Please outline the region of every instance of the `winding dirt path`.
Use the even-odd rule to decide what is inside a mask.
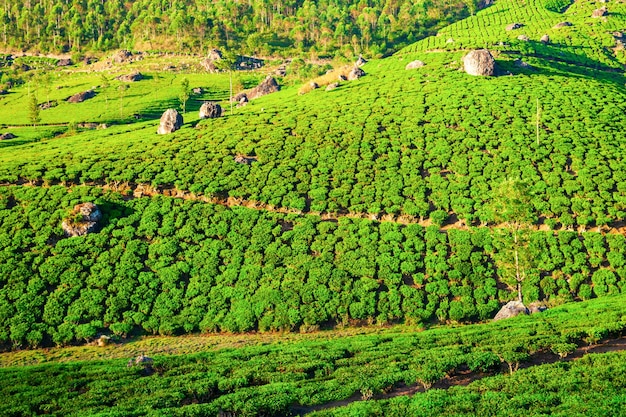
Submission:
[[[404,225],[419,225],[423,227],[428,227],[433,225],[430,219],[422,219],[413,216],[403,215],[356,213],[347,211],[331,212],[323,212],[308,210],[300,210],[274,206],[263,202],[232,197],[208,196],[178,189],[174,187],[155,187],[149,184],[118,182],[109,183],[105,182],[88,182],[80,184],[55,181],[31,180],[21,178],[14,183],[0,183],[0,187],[23,186],[42,187],[63,186],[69,190],[81,186],[97,187],[105,191],[117,192],[123,195],[125,200],[162,196],[214,204],[230,208],[241,207],[283,214],[309,215],[320,217],[322,221],[336,222],[343,218],[365,219],[380,222],[389,222]],[[582,234],[588,231],[592,231],[604,234],[626,234],[626,222],[622,221],[604,226],[599,226],[587,229],[582,227],[577,229],[569,228],[554,229],[553,232],[575,231]],[[464,221],[459,219],[455,214],[450,214],[448,220],[439,228],[443,232],[453,229],[464,230],[469,230],[474,227],[486,227],[500,229],[511,228],[506,224],[492,224],[488,225],[468,224]],[[540,231],[548,231],[552,230],[544,223],[545,218],[540,217],[538,223],[529,227],[533,230]]]
[[[528,361],[521,363],[518,369],[524,369],[547,364],[577,360],[591,353],[605,353],[626,350],[626,335],[616,339],[609,339],[594,345],[581,347],[566,357],[561,359],[558,355],[548,352],[542,352],[532,355]],[[491,373],[475,372],[467,370],[458,370],[432,385],[431,389],[448,389],[454,386],[466,386],[475,381],[483,378],[496,375],[495,371]],[[366,400],[360,393],[356,393],[348,398],[343,400],[311,406],[294,405],[291,410],[294,415],[302,416],[317,411],[326,410],[339,407],[346,406],[352,403]],[[424,392],[425,388],[419,384],[409,385],[410,386],[402,385],[394,388],[386,392],[373,396],[368,399],[379,400],[384,400],[400,396],[413,395],[420,392]],[[501,369],[501,373],[508,372],[506,365]]]

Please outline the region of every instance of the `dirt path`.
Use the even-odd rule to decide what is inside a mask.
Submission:
[[[565,358],[561,358],[557,355],[549,352],[543,352],[532,355],[528,361],[521,364],[518,369],[524,369],[552,363],[577,360],[591,353],[605,353],[626,350],[626,335],[619,338],[606,340],[595,345],[581,347]],[[432,385],[431,389],[448,389],[454,386],[466,386],[475,381],[483,378],[496,375],[496,373],[473,372],[468,370],[458,370]],[[297,405],[293,406],[291,410],[294,415],[302,416],[313,412],[345,406],[358,401],[364,401],[363,394],[356,393],[347,399],[313,406],[305,406]],[[372,396],[370,399],[377,400],[384,400],[400,396],[413,395],[417,393],[425,391],[424,387],[417,384],[408,386],[402,385],[394,388],[386,392]],[[501,372],[508,372],[506,365],[502,368]]]
[[[307,210],[300,210],[274,206],[260,201],[247,200],[242,198],[209,196],[194,193],[172,187],[154,187],[149,184],[91,182],[79,184],[55,181],[29,180],[21,178],[13,183],[0,183],[0,187],[21,186],[46,187],[57,186],[64,186],[69,190],[74,187],[83,186],[96,187],[106,191],[119,192],[127,200],[150,197],[163,196],[186,200],[197,201],[219,205],[230,208],[241,207],[257,210],[261,210],[284,214],[310,215],[320,217],[322,221],[336,222],[343,218],[366,219],[381,222],[389,222],[404,225],[416,224],[426,228],[433,225],[430,220],[407,215],[357,213],[345,211],[333,212],[322,212]],[[499,224],[481,225],[475,224],[467,225],[465,221],[459,220],[455,214],[451,214],[448,219],[439,229],[443,232],[453,229],[468,230],[473,227],[484,227],[505,229],[510,227],[506,224]],[[621,221],[602,227],[570,229],[563,228],[553,230],[554,232],[575,231],[581,234],[591,230],[604,234],[626,234],[626,222]],[[535,231],[551,231],[544,222],[545,218],[540,217],[538,224],[529,226]]]

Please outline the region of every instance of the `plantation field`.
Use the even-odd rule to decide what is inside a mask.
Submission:
[[[35,187],[6,187],[0,190],[0,258],[0,342],[18,347],[90,341],[105,329],[123,337],[138,331],[168,335],[195,332],[225,332],[311,330],[330,325],[352,325],[360,323],[427,322],[433,319],[456,322],[488,319],[496,313],[501,302],[509,300],[516,281],[502,261],[504,246],[513,242],[511,236],[497,237],[487,228],[441,232],[439,228],[346,218],[328,222],[314,215],[285,214],[164,197],[125,199],[123,195],[91,187],[68,188],[57,186],[49,188]],[[540,300],[554,304],[575,300],[620,293],[626,281],[625,238],[621,234],[533,232],[529,240],[529,255],[535,260],[522,287],[526,302]],[[94,201],[106,212],[101,232],[83,237],[65,239],[59,224],[72,206],[80,201]]]
[[[277,341],[244,347],[216,349],[183,356],[171,355],[154,356],[154,365],[126,367],[126,359],[96,360],[0,369],[3,382],[0,389],[6,401],[0,407],[3,415],[27,415],[44,412],[53,414],[92,415],[99,413],[110,415],[216,415],[221,411],[243,416],[261,415],[276,416],[302,412],[303,408],[349,398],[354,394],[366,397],[408,386],[429,386],[456,374],[469,371],[487,376],[517,368],[540,354],[544,359],[565,357],[579,346],[622,335],[626,325],[624,296],[619,296],[559,307],[540,314],[490,324],[440,328],[417,332],[410,328],[401,327],[382,330],[376,333],[335,338],[324,333],[311,337],[293,338],[287,343]],[[605,397],[599,404],[605,412],[618,412],[623,404],[623,354],[588,356],[572,364],[561,363],[524,370],[509,376],[487,378],[468,387],[444,391],[434,390],[408,398],[391,400],[390,410],[395,413],[420,407],[435,398],[439,398],[436,410],[448,410],[461,414],[483,409],[501,401],[498,416],[518,402],[540,407],[576,405],[581,412],[586,411],[583,399]],[[578,384],[589,384],[595,388],[583,392],[579,400],[566,398],[567,392]],[[382,406],[369,401],[353,407],[375,414]],[[549,382],[558,373],[559,384]],[[114,346],[102,349],[104,357]],[[536,392],[548,387],[543,394]]]

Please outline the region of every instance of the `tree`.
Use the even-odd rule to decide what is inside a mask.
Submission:
[[[108,110],[108,92],[106,91],[110,85],[110,82],[108,78],[105,74],[101,74],[101,89],[103,90],[105,98],[105,105]]]
[[[229,83],[230,87],[229,89],[230,113],[233,114],[233,76],[232,78],[233,69],[237,61],[237,56],[233,53],[228,51],[223,54],[221,59],[215,62],[216,67],[221,71],[229,71]]]
[[[120,118],[124,117],[123,116],[123,99],[127,89],[128,91],[129,87],[127,84],[122,83],[118,86],[120,105]]]
[[[33,125],[34,126],[38,123],[40,122],[40,109],[39,107],[37,98],[35,94],[31,94],[29,100],[29,117],[30,121]]]
[[[493,191],[491,207],[494,220],[507,228],[494,233],[494,238],[500,249],[496,261],[501,272],[501,277],[505,282],[512,276],[517,287],[518,301],[522,302],[522,284],[526,275],[526,270],[530,268],[531,260],[529,250],[529,233],[530,226],[536,219],[530,199],[529,193],[526,183],[516,179],[507,179]]]
[[[189,81],[187,78],[183,78],[181,82],[181,89],[179,97],[180,102],[183,113],[184,115],[186,112],[186,103],[188,100],[190,96],[189,89]]]

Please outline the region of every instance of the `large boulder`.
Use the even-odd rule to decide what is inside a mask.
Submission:
[[[2,134],[0,134],[0,140],[7,140],[16,138],[17,137],[13,134],[9,132]]]
[[[181,128],[183,123],[183,117],[174,109],[167,109],[163,114],[160,119],[160,123],[157,132],[159,134],[168,134],[173,132]]]
[[[222,110],[221,106],[217,103],[213,102],[204,102],[201,107],[199,111],[199,118],[201,119],[214,118],[219,118],[222,114]]]
[[[468,53],[463,59],[465,72],[470,75],[477,76],[491,76],[495,75],[495,60],[489,51],[485,49],[475,50]]]
[[[608,11],[606,7],[604,6],[601,8],[597,9],[593,11],[592,16],[594,18],[599,18],[608,15]]]
[[[113,63],[118,63],[118,64],[127,62],[133,59],[133,55],[130,51],[126,50],[120,50],[113,54],[113,55],[111,59]]]
[[[247,95],[248,99],[253,99],[272,93],[280,91],[280,87],[276,80],[271,76],[267,76],[259,85],[250,91]]]
[[[143,74],[138,71],[134,71],[134,72],[116,77],[117,80],[124,82],[135,82],[139,81],[143,79]]]
[[[73,95],[67,99],[67,102],[72,103],[80,103],[95,96],[95,92],[92,90],[86,90],[88,91],[78,93]]]
[[[494,321],[505,319],[517,316],[521,314],[527,315],[530,313],[528,309],[522,302],[518,301],[510,301],[500,309],[500,310],[496,315],[493,320]]]
[[[354,67],[353,67],[351,71],[348,73],[347,78],[349,81],[356,80],[366,75],[365,71],[360,68],[356,66]]]
[[[422,68],[425,64],[424,62],[419,60],[415,60],[407,64],[405,68],[407,70]]]
[[[96,231],[98,224],[102,217],[102,214],[98,206],[90,202],[88,203],[78,204],[73,209],[69,217],[62,222],[62,227],[65,233],[69,237],[82,236]]]

